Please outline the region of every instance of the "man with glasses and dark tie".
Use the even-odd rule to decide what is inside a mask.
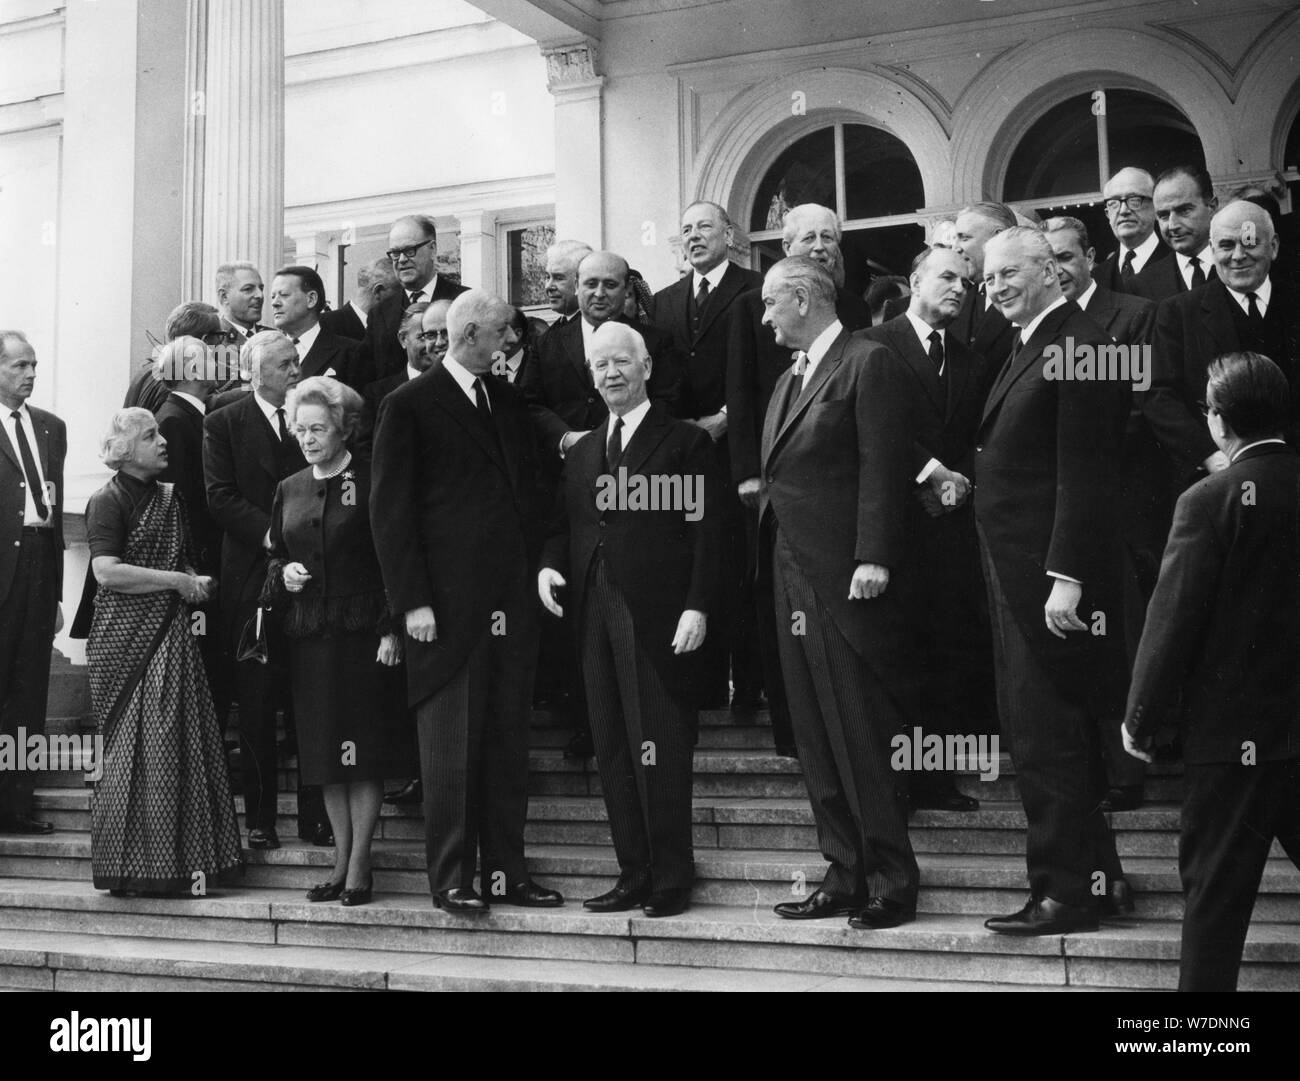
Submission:
[[[37,360],[23,332],[0,329],[0,503],[0,734],[8,741],[43,732],[53,636],[62,625],[60,606],[64,542],[62,533],[63,469],[67,444],[65,423],[57,416],[26,404],[33,390]],[[0,833],[39,834],[51,832],[53,826],[31,816],[35,773],[0,769]]]
[[[398,373],[406,365],[406,353],[397,337],[404,312],[411,304],[445,299],[450,300],[466,291],[466,287],[438,273],[436,225],[432,219],[421,214],[399,218],[390,229],[386,254],[396,271],[399,287],[390,291],[369,313],[366,330],[366,341],[371,367],[360,385]]]
[[[1110,291],[1152,297],[1148,281],[1159,272],[1159,264],[1173,256],[1155,229],[1156,217],[1153,202],[1155,182],[1150,173],[1141,168],[1125,167],[1115,174],[1103,187],[1103,203],[1112,232],[1119,243],[1119,248],[1093,269],[1093,278]]]

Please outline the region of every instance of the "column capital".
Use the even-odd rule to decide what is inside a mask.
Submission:
[[[595,46],[589,42],[582,41],[555,46],[545,46],[540,49],[547,66],[547,89],[555,96],[569,96],[576,93],[587,94],[598,92],[603,86],[604,78],[597,73],[597,58]]]

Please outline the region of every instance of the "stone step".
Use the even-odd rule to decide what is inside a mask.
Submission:
[[[1163,989],[1175,987],[1180,928],[1172,921],[1140,919],[1087,934],[1018,939],[992,935],[976,917],[923,915],[901,928],[879,932],[855,931],[842,920],[793,922],[748,907],[699,905],[677,918],[652,920],[637,912],[596,916],[571,905],[549,911],[494,907],[487,917],[457,918],[434,909],[426,897],[378,896],[372,905],[351,909],[329,904],[313,905],[286,891],[227,891],[219,896],[176,900],[114,899],[80,884],[0,880],[0,972],[11,978],[15,969],[47,968],[57,989],[61,969],[98,973],[95,985],[106,989],[165,985],[113,982],[114,977],[224,981],[253,980],[292,986],[384,987],[372,975],[452,956],[480,963],[500,959],[704,970],[737,975],[768,973],[809,990],[805,977],[957,982],[1048,987]],[[1241,989],[1300,990],[1300,944],[1291,928],[1256,923],[1246,941]],[[131,959],[127,965],[33,957],[36,952],[57,953],[65,946],[78,957]],[[278,966],[260,978],[243,967],[257,962]],[[503,979],[512,974],[504,963],[485,969]],[[91,989],[91,982],[75,982],[66,989]],[[456,979],[473,971],[455,966]]]

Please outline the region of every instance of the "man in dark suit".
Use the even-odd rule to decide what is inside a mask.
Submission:
[[[1120,449],[1131,386],[1120,378],[1075,379],[1062,366],[1108,342],[1094,323],[1062,295],[1049,242],[1040,230],[1015,226],[989,241],[983,257],[987,290],[1022,339],[991,387],[977,435],[975,508],[993,624],[998,703],[1028,821],[1027,860],[1031,898],[1019,913],[987,920],[986,927],[999,933],[1031,935],[1097,930],[1102,901],[1124,910],[1131,902],[1107,822],[1098,805],[1104,790],[1097,725],[1100,717],[1121,714],[1126,674],[1122,627],[1123,549],[1118,507]]]
[[[546,254],[544,291],[551,310],[556,313],[556,320],[551,324],[552,328],[578,318],[579,310],[577,291],[577,272],[582,260],[593,252],[591,246],[584,242],[572,240],[560,240],[548,247]]]
[[[234,334],[235,345],[241,346],[255,334],[271,328],[260,324],[265,299],[264,286],[259,270],[250,261],[235,261],[218,265],[215,278],[217,303],[224,329]]]
[[[1130,753],[1149,762],[1156,730],[1171,721],[1180,733],[1185,766],[1179,864],[1185,900],[1180,963],[1179,991],[1235,991],[1245,939],[1262,873],[1275,837],[1300,869],[1300,623],[1300,456],[1282,438],[1292,419],[1292,389],[1278,366],[1256,353],[1233,353],[1215,359],[1208,368],[1207,417],[1210,434],[1230,464],[1182,494],[1136,660],[1123,734]]]
[[[1156,435],[1172,462],[1178,492],[1205,474],[1226,468],[1228,461],[1209,436],[1196,405],[1203,391],[1210,359],[1228,352],[1247,351],[1263,353],[1279,366],[1292,385],[1291,416],[1284,434],[1295,443],[1297,436],[1297,381],[1300,377],[1300,295],[1270,273],[1279,248],[1269,213],[1256,205],[1239,200],[1222,207],[1211,221],[1211,242],[1218,276],[1201,287],[1169,298],[1158,306],[1153,337],[1153,376],[1144,411]]]
[[[333,334],[321,327],[319,317],[324,305],[324,285],[316,271],[307,266],[286,266],[276,272],[271,285],[271,306],[276,327],[292,341],[299,359],[300,378],[328,375],[360,391],[365,386],[357,381],[364,378],[364,348],[361,343]]]
[[[854,927],[889,928],[914,919],[919,875],[907,833],[905,776],[890,769],[891,739],[901,728],[913,686],[901,596],[907,545],[907,502],[912,500],[907,412],[897,407],[910,394],[909,376],[885,346],[851,337],[835,317],[835,282],[823,266],[808,257],[791,257],[774,265],[761,288],[768,322],[782,345],[798,350],[796,365],[778,380],[763,432],[760,573],[771,578],[782,667],[800,761],[808,788],[821,850],[831,864],[819,888],[807,898],[776,905],[778,916],[808,920],[852,913]]]
[[[590,355],[594,384],[611,411],[607,423],[578,442],[567,458],[557,522],[542,557],[537,588],[543,604],[556,616],[564,615],[556,593],[572,580],[568,603],[580,629],[583,669],[604,796],[620,868],[615,888],[583,903],[592,912],[624,911],[642,903],[647,917],[671,916],[687,909],[694,875],[691,818],[694,692],[699,690],[698,652],[721,601],[721,484],[712,442],[699,428],[670,417],[662,404],[649,401],[647,387],[651,361],[641,336],[624,324],[607,322],[596,330]],[[618,496],[638,485],[660,485],[668,495],[677,483],[676,498],[639,508]]]
[[[1093,278],[1111,291],[1153,297],[1151,282],[1164,274],[1162,264],[1172,259],[1172,253],[1155,229],[1156,217],[1153,202],[1155,179],[1143,168],[1125,167],[1110,178],[1103,188],[1103,203],[1111,230],[1120,247],[1093,268]]]
[[[369,312],[389,294],[398,289],[398,281],[390,260],[386,256],[358,267],[356,278],[356,287],[353,297],[338,308],[320,313],[320,325],[330,333],[358,341],[365,341]]]
[[[67,435],[62,419],[26,404],[33,390],[37,362],[33,348],[20,331],[0,330],[0,503],[0,732],[9,743],[44,731],[53,638],[62,624],[60,603],[64,546],[62,520]],[[33,818],[34,772],[0,769],[0,833],[41,834],[52,832],[53,824]]]
[[[445,299],[449,300],[466,291],[466,287],[438,273],[436,225],[432,219],[423,215],[399,218],[390,229],[386,254],[394,267],[400,288],[394,289],[368,312],[366,340],[369,363],[362,385],[400,372],[407,359],[397,336],[403,312],[410,304]]]
[[[485,291],[470,291],[455,299],[447,315],[450,347],[443,361],[385,398],[376,432],[371,510],[378,553],[391,605],[404,616],[409,703],[417,712],[423,780],[428,876],[435,906],[456,914],[485,913],[490,902],[538,907],[560,906],[563,897],[530,881],[524,855],[530,709],[537,644],[537,607],[533,570],[540,546],[541,507],[538,451],[526,405],[517,390],[488,373],[495,354],[513,345],[509,304]],[[482,897],[473,885],[481,848]]]
[[[374,429],[383,399],[394,390],[420,375],[445,354],[447,346],[446,327],[446,313],[451,301],[444,300],[431,304],[419,302],[407,308],[399,328],[399,338],[407,357],[407,364],[403,370],[369,384],[363,389],[364,411],[357,439],[358,445],[368,450],[372,446]],[[426,312],[435,307],[439,310],[436,314],[437,329],[422,331],[422,319]]]
[[[1159,175],[1154,186],[1153,205],[1160,236],[1173,252],[1172,259],[1153,260],[1146,275],[1140,278],[1144,293],[1156,302],[1205,284],[1215,273],[1213,254],[1209,244],[1210,221],[1218,206],[1211,178],[1203,167],[1177,164]]]
[[[983,602],[983,585],[971,502],[975,437],[983,409],[983,360],[947,330],[960,311],[966,291],[964,256],[950,249],[928,249],[916,259],[910,279],[910,304],[906,313],[857,336],[888,346],[911,380],[909,400],[896,403],[898,410],[911,410],[912,438],[909,460],[914,498],[908,508],[916,593],[905,604],[916,644],[917,695],[923,712],[913,720],[929,733],[961,735],[987,733],[995,714],[992,649]],[[911,777],[911,807],[963,812],[978,810],[979,802],[957,790],[951,773],[939,770]]]
[[[735,232],[724,207],[704,200],[687,207],[682,214],[680,237],[691,272],[654,295],[654,325],[670,336],[683,360],[679,414],[704,430],[713,441],[720,476],[730,477],[726,383],[729,324],[736,299],[744,292],[761,286],[762,276],[727,259]],[[755,600],[747,571],[746,516],[730,485],[724,505],[720,507],[729,556],[722,563],[727,578],[722,611],[717,613],[699,663],[712,677],[705,703],[726,704],[728,671],[734,688],[733,709],[754,710],[759,706],[763,681],[757,634]]]
[[[761,287],[738,296],[730,321],[727,349],[727,414],[732,483],[748,513],[748,573],[753,574],[757,564],[757,521],[762,429],[775,382],[793,363],[793,350],[779,344],[770,326],[765,325]],[[788,211],[783,222],[783,248],[787,256],[807,256],[822,265],[836,283],[835,315],[849,333],[872,326],[870,311],[861,299],[843,288],[844,274],[841,223],[833,211],[817,204],[801,204]],[[755,576],[755,600],[763,673],[777,754],[795,758],[796,750],[783,686],[771,596],[763,594],[764,580]]]
[[[222,380],[238,377],[238,346],[231,344],[217,309],[212,305],[202,302],[184,302],[170,312],[164,328],[164,343],[186,336],[198,338],[213,351],[212,356],[216,362],[213,377]],[[145,363],[131,384],[123,402],[123,407],[140,407],[148,409],[156,414],[169,395],[168,389],[156,376],[156,356]]]
[[[954,248],[969,261],[972,280],[960,312],[948,332],[973,350],[984,360],[985,392],[997,374],[1010,349],[1015,336],[1014,330],[988,295],[983,278],[984,249],[989,240],[1005,229],[1016,226],[1017,220],[1013,210],[1001,203],[982,202],[969,205],[960,212],[954,225]]]
[[[298,356],[291,341],[277,330],[256,333],[245,346],[241,360],[252,373],[253,390],[234,403],[209,413],[204,420],[203,462],[209,512],[224,533],[219,584],[223,640],[235,658],[242,630],[257,611],[267,569],[271,507],[278,483],[307,465],[296,440],[288,433],[283,406],[287,391],[299,381]],[[285,663],[287,646],[273,617],[266,621],[270,663],[233,660],[236,698],[239,706],[242,783],[250,848],[267,849],[280,847],[276,827],[276,699],[287,696],[289,684]]]
[[[1131,662],[1141,633],[1147,602],[1153,590],[1172,510],[1168,464],[1142,412],[1143,391],[1133,392],[1121,460],[1121,474],[1125,563],[1124,627],[1128,658]],[[1131,294],[1113,292],[1090,277],[1096,258],[1084,223],[1075,217],[1051,217],[1042,225],[1057,265],[1062,295],[1076,303],[1111,340],[1127,347],[1148,348],[1155,307],[1153,301]],[[1142,806],[1144,771],[1140,762],[1125,754],[1115,726],[1105,717],[1100,728],[1108,786],[1102,809],[1108,812],[1129,811]]]

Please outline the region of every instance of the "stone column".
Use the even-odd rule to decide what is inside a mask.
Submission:
[[[555,100],[555,177],[557,238],[582,240],[598,249],[604,246],[602,107],[603,77],[597,74],[595,46],[585,41],[541,49],[547,65],[547,85]]]
[[[458,215],[461,260],[460,273],[461,281],[466,287],[484,289],[495,294],[498,290],[496,215],[490,211],[474,211]]]
[[[216,268],[221,262],[247,259],[256,264],[267,281],[283,260],[284,115],[284,28],[282,0],[207,0],[206,85],[200,105],[204,114],[202,281],[205,297],[212,292]]]

